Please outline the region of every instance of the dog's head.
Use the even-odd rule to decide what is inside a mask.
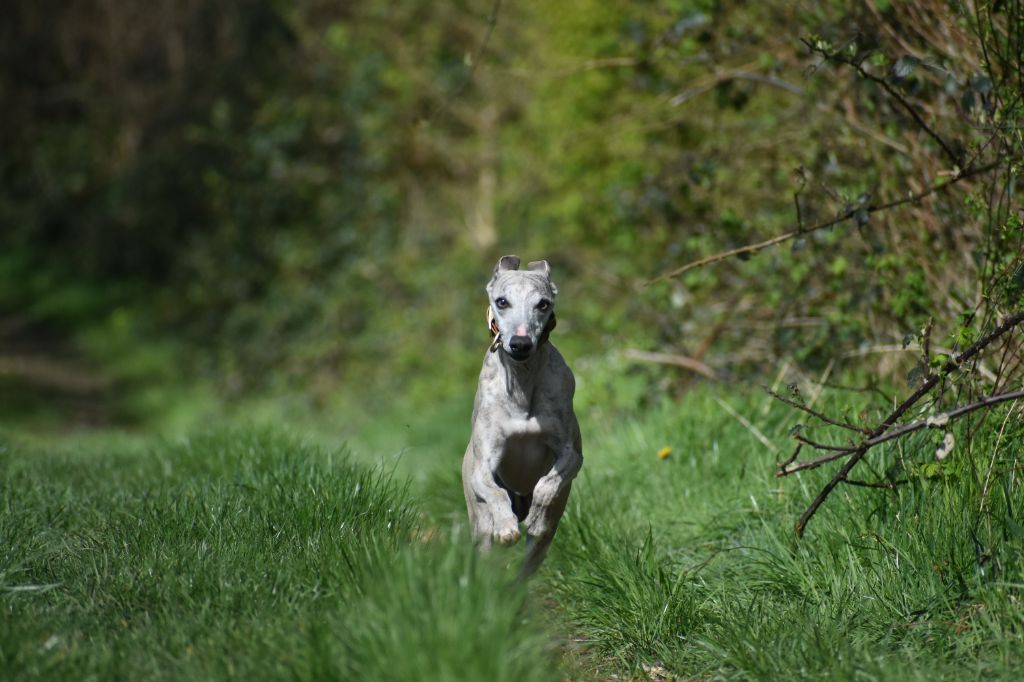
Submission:
[[[546,339],[554,324],[554,305],[557,289],[550,277],[550,267],[546,260],[530,262],[525,270],[519,271],[520,257],[512,255],[502,256],[495,267],[494,274],[486,288],[490,301],[493,318],[498,330],[501,347],[514,360],[521,362],[527,360]]]

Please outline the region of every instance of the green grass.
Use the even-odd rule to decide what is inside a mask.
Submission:
[[[695,396],[685,404],[664,406],[633,425],[592,429],[585,476],[577,488],[546,575],[546,587],[565,610],[577,633],[595,652],[593,671],[631,670],[658,661],[677,674],[744,679],[1013,679],[1024,662],[1024,613],[1020,602],[1024,579],[1024,534],[1018,520],[1024,507],[1017,459],[1024,437],[1020,423],[1005,433],[997,450],[993,433],[981,432],[971,453],[959,452],[935,475],[893,492],[842,487],[812,521],[806,539],[795,542],[792,525],[832,470],[804,473],[798,481],[773,478],[773,459],[750,433],[706,396]],[[795,416],[775,406],[756,422],[781,444]],[[988,490],[985,512],[981,508],[982,477],[971,465],[994,462],[1000,484]],[[904,455],[933,450],[931,433],[906,443]],[[661,462],[654,453],[662,444],[674,445],[672,456]],[[747,400],[739,406],[753,416],[760,412],[760,400]],[[876,453],[875,461],[893,459],[893,451]]]
[[[239,431],[126,451],[39,452],[3,445],[0,498],[0,665],[4,679],[282,679],[493,680],[554,679],[557,667],[547,649],[551,639],[542,627],[524,628],[525,595],[503,563],[481,560],[461,539],[439,536],[427,544],[417,540],[423,531],[406,489],[385,474],[351,464],[343,453],[320,449],[272,432]]]
[[[0,666],[4,679],[243,679],[464,680],[645,679],[644,666],[661,666],[668,675],[714,679],[1013,679],[1024,662],[1024,497],[1019,472],[1024,426],[1001,408],[967,448],[895,492],[841,487],[814,519],[803,542],[794,541],[792,524],[831,471],[812,471],[784,481],[774,478],[774,456],[711,395],[700,392],[629,418],[584,414],[585,464],[549,559],[528,589],[512,582],[522,547],[479,557],[467,544],[458,468],[469,417],[460,409],[385,415],[357,440],[353,456],[272,430],[250,427],[181,440],[98,438],[31,444],[11,437],[0,441]],[[781,447],[797,416],[759,395],[736,392],[724,398]],[[937,434],[927,433],[874,454],[864,463],[880,471],[901,458],[927,460]],[[656,456],[662,446],[673,448],[667,460]]]

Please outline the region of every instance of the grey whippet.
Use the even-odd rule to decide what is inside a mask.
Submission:
[[[543,562],[567,503],[572,481],[582,465],[581,435],[572,404],[575,387],[574,377],[558,350],[547,339],[555,325],[554,302],[557,293],[547,261],[530,262],[525,271],[519,271],[519,256],[502,256],[486,289],[489,297],[488,324],[494,339],[483,363],[473,411],[471,437],[463,461],[462,473],[471,529],[481,550],[489,549],[493,541],[510,545],[520,538],[519,522],[525,523],[527,554],[520,574],[527,577]]]

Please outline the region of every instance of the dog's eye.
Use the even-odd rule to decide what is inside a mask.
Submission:
[[[507,299],[503,297],[500,297],[495,300],[495,304],[497,308],[502,309],[506,309],[510,307],[510,305]]]
[[[537,309],[541,311],[547,311],[551,307],[551,303],[546,299],[541,299],[536,306]]]

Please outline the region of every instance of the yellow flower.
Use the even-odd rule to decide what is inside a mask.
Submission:
[[[671,447],[667,446],[663,446],[657,453],[658,458],[662,460],[666,459],[670,456],[671,452]]]

